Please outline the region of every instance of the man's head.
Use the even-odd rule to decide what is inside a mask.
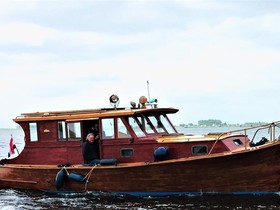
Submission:
[[[94,134],[93,133],[89,133],[87,136],[87,138],[86,138],[89,143],[90,141],[90,143],[94,142]]]

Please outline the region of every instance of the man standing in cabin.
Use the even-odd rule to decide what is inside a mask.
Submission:
[[[93,133],[89,133],[87,136],[86,140],[82,145],[82,150],[84,162],[84,164],[93,165],[100,164],[99,153],[98,140],[95,139],[95,135]]]
[[[100,143],[99,142],[100,138],[99,125],[98,121],[97,121],[95,122],[94,123],[92,127],[91,126],[91,131],[94,135],[95,136],[95,140],[97,140],[96,142]],[[102,138],[105,138],[106,137],[105,133],[106,132],[102,130]]]
[[[100,139],[99,128],[98,122],[95,122],[93,126],[91,128],[93,135],[94,133],[95,139],[95,140],[99,140]]]

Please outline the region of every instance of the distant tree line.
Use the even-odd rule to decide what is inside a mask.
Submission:
[[[207,120],[199,120],[198,122],[198,126],[220,126],[222,125],[222,121],[221,120],[213,119],[209,119]]]
[[[214,119],[209,119],[207,120],[199,120],[197,124],[190,123],[186,124],[180,124],[181,127],[197,127],[195,126],[202,127],[213,127],[230,126],[247,127],[259,126],[260,125],[267,124],[264,122],[247,122],[243,124],[230,124],[220,121],[222,120]]]

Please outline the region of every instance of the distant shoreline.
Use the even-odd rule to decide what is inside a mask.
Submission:
[[[190,128],[228,128],[241,127],[241,128],[248,127],[252,127],[256,125],[249,125],[241,124],[243,125],[239,124],[237,125],[230,125],[214,126],[206,126],[196,125],[192,126],[180,125],[175,125],[179,127]]]

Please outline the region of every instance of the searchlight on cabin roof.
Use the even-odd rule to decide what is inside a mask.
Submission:
[[[157,108],[157,104],[158,100],[155,98],[151,98],[153,99],[148,100],[146,96],[141,96],[139,99],[138,108],[146,109],[148,105],[151,108]],[[110,103],[111,105],[114,109],[118,108],[119,103],[120,101],[119,97],[115,94],[112,94],[109,98]],[[131,108],[135,109],[136,107],[136,102],[132,101],[130,102]]]
[[[112,94],[109,98],[110,103],[112,107],[116,109],[118,107],[119,103],[119,98],[116,94]]]

